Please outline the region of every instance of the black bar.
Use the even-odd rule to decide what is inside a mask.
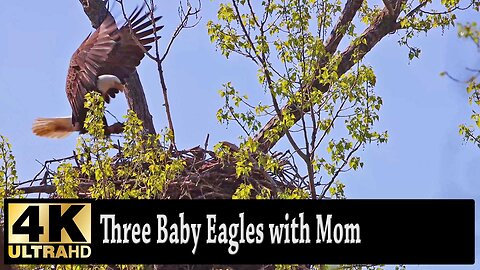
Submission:
[[[52,203],[83,202],[92,203],[92,256],[80,263],[157,264],[474,264],[475,260],[475,209],[475,200],[332,200],[324,201],[300,200],[107,200],[6,200],[7,204],[13,203],[38,202]],[[249,223],[256,225],[263,223],[263,242],[257,244],[239,243],[238,252],[232,256],[228,251],[230,244],[207,244],[207,214],[216,214],[216,236],[219,237],[219,224],[224,223],[228,226],[234,223],[239,223],[239,213],[244,213],[245,228]],[[151,224],[150,244],[133,244],[131,238],[129,244],[104,244],[104,227],[100,222],[100,215],[115,214],[115,223],[128,223]],[[199,239],[195,254],[191,254],[194,246],[191,230],[189,243],[184,244],[157,244],[157,214],[165,214],[168,219],[168,228],[172,223],[179,224],[179,215],[183,211],[186,223],[196,223],[201,224]],[[284,224],[287,212],[290,220],[295,217],[298,224],[300,212],[304,214],[305,222],[310,228],[310,243],[286,244],[270,244],[270,233],[268,224]],[[335,224],[343,224],[336,231],[346,233],[345,224],[360,225],[360,243],[316,243],[317,233],[317,222],[316,215],[322,215],[324,221],[331,214],[331,228],[334,233]],[[14,260],[6,256],[6,263],[75,263],[80,261],[65,259],[60,261],[56,260],[20,259]],[[238,234],[232,241],[239,240]],[[5,217],[7,229],[9,220]]]

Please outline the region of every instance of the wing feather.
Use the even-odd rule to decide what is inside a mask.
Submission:
[[[145,56],[145,52],[151,49],[151,43],[155,42],[155,38],[151,36],[164,27],[160,26],[153,27],[153,23],[160,20],[161,16],[156,17],[152,20],[149,13],[141,14],[144,8],[144,5],[133,12],[129,19],[132,29],[131,31],[128,22],[125,22],[118,32],[119,39],[118,44],[112,52],[110,53],[105,65],[100,72],[103,74],[113,74],[119,78],[123,82],[131,75],[144,57]],[[138,46],[140,42],[142,46]]]
[[[83,124],[86,114],[84,107],[84,98],[87,93],[96,89],[96,79],[98,75],[98,71],[103,67],[109,55],[115,47],[119,37],[116,33],[118,30],[115,21],[111,15],[108,13],[105,19],[95,32],[89,34],[72,56],[67,77],[66,89],[67,97],[72,108],[72,120],[73,124],[80,122],[83,129]]]
[[[66,88],[66,94],[72,108],[72,118],[73,124],[80,123],[82,129],[86,114],[84,107],[85,96],[88,92],[96,90],[96,81],[99,75],[110,74],[117,76],[123,82],[130,76],[143,58],[146,51],[150,50],[156,39],[152,35],[164,27],[162,26],[152,27],[162,17],[155,17],[152,22],[149,13],[141,15],[144,8],[143,6],[134,10],[128,19],[133,30],[130,30],[128,21],[119,30],[113,17],[108,13],[106,17],[98,29],[89,35],[74,53],[71,59],[67,77]]]

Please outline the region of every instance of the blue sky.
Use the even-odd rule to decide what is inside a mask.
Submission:
[[[346,193],[349,198],[472,198],[478,200],[480,196],[480,150],[473,145],[463,143],[458,133],[458,124],[468,121],[471,109],[467,103],[467,94],[462,86],[440,77],[439,73],[446,70],[460,77],[467,75],[464,67],[480,67],[480,54],[472,44],[457,39],[455,28],[443,33],[439,30],[432,31],[428,36],[422,35],[415,39],[415,44],[422,48],[421,58],[410,62],[407,55],[408,51],[397,44],[399,36],[394,34],[381,41],[366,58],[365,62],[373,66],[377,75],[376,93],[383,97],[384,105],[380,113],[378,128],[389,132],[389,143],[382,145],[369,145],[360,152],[365,165],[362,170],[344,175],[341,180],[347,185]],[[71,55],[91,30],[91,26],[78,1],[0,1],[0,19],[3,27],[0,45],[0,134],[7,136],[12,143],[17,162],[20,179],[31,179],[42,166],[36,162],[70,155],[75,146],[76,139],[73,135],[63,140],[53,140],[36,137],[31,132],[31,124],[36,117],[70,116],[71,110],[64,92],[66,72]],[[218,124],[214,114],[222,104],[217,92],[223,82],[231,81],[240,89],[250,95],[258,88],[255,67],[245,59],[234,55],[226,61],[208,40],[205,23],[215,17],[217,2],[203,1],[202,22],[194,30],[186,30],[179,38],[165,64],[165,72],[179,148],[187,148],[202,144],[210,133],[210,145],[223,140],[235,141],[242,131],[232,125],[227,128]],[[166,125],[161,92],[156,69],[152,61],[144,60],[139,70],[157,130]],[[168,38],[178,23],[177,1],[164,1],[158,12],[164,16],[162,35]],[[478,269],[479,263],[474,266],[413,266],[408,269]],[[126,110],[125,98],[120,95],[109,108],[118,116]],[[479,212],[477,207],[476,222],[477,262],[480,258],[479,248]],[[479,14],[469,13],[461,16],[461,20],[470,20]],[[114,9],[113,14],[119,16],[119,9]]]

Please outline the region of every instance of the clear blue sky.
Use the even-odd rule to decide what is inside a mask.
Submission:
[[[389,143],[380,146],[369,145],[360,153],[366,165],[363,170],[345,175],[341,178],[347,185],[347,197],[352,198],[467,198],[480,199],[480,150],[471,144],[464,144],[458,133],[458,125],[467,121],[471,110],[467,103],[467,95],[463,87],[439,76],[440,72],[446,70],[461,77],[466,75],[464,67],[480,67],[480,54],[472,44],[457,39],[455,28],[442,33],[438,30],[414,40],[422,49],[421,59],[408,62],[407,49],[397,46],[398,35],[393,35],[381,41],[367,57],[365,61],[375,67],[377,78],[376,92],[383,97],[384,105],[380,113],[379,130],[389,130]],[[64,92],[66,72],[71,55],[91,30],[91,26],[78,1],[0,1],[0,19],[2,27],[2,41],[0,45],[0,133],[10,139],[16,157],[20,179],[31,179],[42,166],[35,162],[70,155],[75,146],[76,136],[61,140],[38,138],[31,133],[31,124],[36,117],[70,116],[71,110]],[[227,129],[216,122],[215,113],[222,104],[217,92],[223,82],[231,81],[240,89],[252,96],[257,89],[256,68],[243,58],[235,56],[226,61],[208,40],[205,23],[216,15],[217,2],[203,1],[202,21],[195,29],[185,31],[177,41],[166,63],[165,71],[179,148],[189,148],[203,143],[207,134],[210,133],[210,145],[222,140],[235,141],[242,132],[232,125]],[[157,130],[166,125],[162,99],[156,69],[151,61],[145,60],[139,70]],[[162,35],[168,38],[178,22],[177,1],[161,1],[160,12],[164,17]],[[413,266],[408,269],[478,269],[480,262],[473,266]],[[125,98],[121,95],[110,108],[117,116],[126,110]],[[479,212],[477,207],[476,224],[477,262],[480,258],[479,247]],[[473,19],[479,13],[463,16],[463,20]],[[112,14],[120,16],[118,7]]]

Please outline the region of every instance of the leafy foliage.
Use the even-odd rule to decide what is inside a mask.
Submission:
[[[467,81],[467,85],[466,90],[469,95],[469,103],[472,107],[472,113],[470,118],[474,124],[468,125],[464,124],[460,125],[459,131],[466,141],[472,142],[480,148],[480,133],[477,131],[480,130],[480,111],[478,110],[480,107],[480,84],[478,75],[480,74],[480,70],[471,70],[475,73]],[[459,24],[459,37],[469,40],[474,43],[480,51],[480,30],[475,22],[465,25]]]
[[[480,7],[480,2],[477,0],[464,1],[456,0],[443,0],[436,4],[435,1],[410,1],[405,4],[401,14],[404,15],[399,22],[402,29],[405,29],[404,33],[399,41],[399,45],[406,46],[409,50],[408,56],[410,60],[420,57],[421,49],[411,44],[411,40],[420,34],[427,34],[431,29],[439,28],[443,31],[450,27],[455,25],[457,17],[455,11],[464,10],[471,8],[478,11]],[[430,5],[434,8],[425,8]]]
[[[354,2],[302,0],[298,1],[288,1],[274,0],[257,2],[248,0],[232,0],[219,3],[216,21],[209,21],[207,25],[210,39],[227,59],[237,54],[256,64],[259,88],[264,90],[257,93],[262,99],[257,103],[249,101],[247,95],[235,87],[233,82],[227,82],[219,92],[224,101],[224,106],[217,111],[217,120],[227,125],[234,121],[247,136],[241,138],[243,146],[261,131],[263,137],[273,145],[284,136],[288,141],[287,151],[293,151],[291,158],[299,158],[304,164],[297,186],[307,189],[314,198],[318,189],[320,199],[329,192],[332,197],[344,198],[344,186],[337,176],[347,171],[362,168],[364,164],[357,152],[368,143],[385,143],[388,138],[388,132],[375,130],[375,124],[379,119],[379,113],[384,101],[373,91],[377,80],[373,68],[362,62],[363,56],[376,44],[371,39],[389,25],[393,31],[402,30],[399,44],[409,48],[409,60],[420,56],[421,49],[410,44],[411,39],[434,28],[447,29],[455,24],[457,11],[471,8],[479,10],[479,1],[443,0],[437,4],[430,1],[384,1],[385,7],[366,1],[360,1],[358,11],[353,9]],[[239,158],[237,174],[247,176],[254,163],[249,157]],[[348,48],[355,48],[348,60],[331,40],[336,38],[349,44]],[[278,120],[278,124],[269,126],[264,130],[259,130],[273,114]],[[342,21],[350,12],[357,13],[358,19]],[[352,61],[354,65],[346,73],[343,66],[345,61]],[[376,28],[377,32],[373,31],[370,36],[364,33]],[[472,37],[471,31],[465,35]]]
[[[229,58],[233,54],[241,55],[254,62],[258,67],[258,82],[263,91],[272,100],[264,103],[250,104],[247,95],[241,93],[231,82],[225,83],[220,95],[226,103],[217,111],[217,118],[222,123],[236,122],[242,129],[247,137],[243,137],[239,152],[260,153],[253,146],[252,134],[258,131],[264,118],[276,113],[282,120],[281,125],[267,131],[266,137],[276,142],[282,135],[281,131],[294,125],[294,115],[280,109],[280,104],[310,111],[310,116],[303,118],[296,130],[290,129],[287,134],[289,141],[295,152],[305,163],[310,181],[317,187],[323,184],[316,180],[324,176],[331,179],[324,183],[323,196],[345,166],[355,170],[363,166],[359,156],[352,155],[364,144],[373,142],[382,143],[387,140],[387,133],[375,131],[372,126],[379,118],[378,114],[383,100],[372,92],[376,79],[372,68],[359,63],[354,70],[342,76],[336,75],[341,58],[340,52],[332,55],[325,51],[324,38],[342,9],[341,2],[299,1],[265,1],[253,4],[249,1],[233,1],[229,4],[220,4],[217,16],[218,22],[208,21],[208,31],[210,38],[225,57]],[[238,156],[237,171],[239,175],[247,175],[253,164],[247,156]],[[307,92],[302,90],[306,84],[316,78],[323,85],[330,85],[330,91],[326,93],[319,89],[313,88]],[[342,30],[352,41],[358,38],[354,25],[349,25]],[[318,73],[315,67],[320,58],[327,62]],[[338,125],[339,132],[333,132],[334,125]],[[303,188],[312,190],[312,186]],[[340,131],[342,124],[344,129]]]
[[[21,192],[15,189],[17,185],[17,180],[18,178],[16,168],[16,164],[11,145],[6,137],[0,135],[0,221],[3,221],[4,209],[4,198],[16,198],[21,197]]]
[[[294,189],[287,189],[283,191],[278,192],[272,196],[270,189],[263,189],[261,193],[254,198],[256,199],[294,199],[292,200],[301,199],[307,199],[311,196],[306,190],[298,188]],[[241,184],[237,189],[235,193],[233,194],[232,199],[251,199],[251,191],[253,190],[253,186],[250,184]]]
[[[97,93],[87,93],[85,105],[88,111],[85,123],[86,134],[78,138],[76,159],[81,166],[76,167],[67,162],[59,166],[54,182],[57,187],[58,196],[64,198],[77,198],[79,192],[78,188],[82,179],[89,183],[93,182],[87,191],[92,198],[114,198],[121,199],[138,198],[155,198],[160,197],[167,182],[172,179],[183,170],[184,160],[172,157],[172,153],[163,146],[170,142],[168,132],[164,135],[156,135],[146,134],[143,130],[142,123],[133,111],[129,111],[125,118],[123,139],[121,145],[115,145],[110,137],[105,135],[105,129],[103,120],[104,110],[103,98]],[[117,154],[113,155],[115,148],[120,150]]]
[[[480,130],[480,113],[478,110],[480,107],[480,84],[479,79],[480,69],[469,69],[473,74],[465,81],[463,81],[453,77],[446,72],[442,72],[440,76],[447,76],[451,79],[457,82],[464,83],[466,86],[466,90],[469,95],[468,101],[470,106],[472,107],[472,113],[470,117],[473,123],[469,124],[461,124],[459,127],[459,132],[465,141],[474,143],[478,147],[480,148],[480,133],[477,131]],[[476,21],[471,23],[458,25],[458,34],[460,38],[465,39],[473,43],[480,51],[480,30],[478,27]]]

